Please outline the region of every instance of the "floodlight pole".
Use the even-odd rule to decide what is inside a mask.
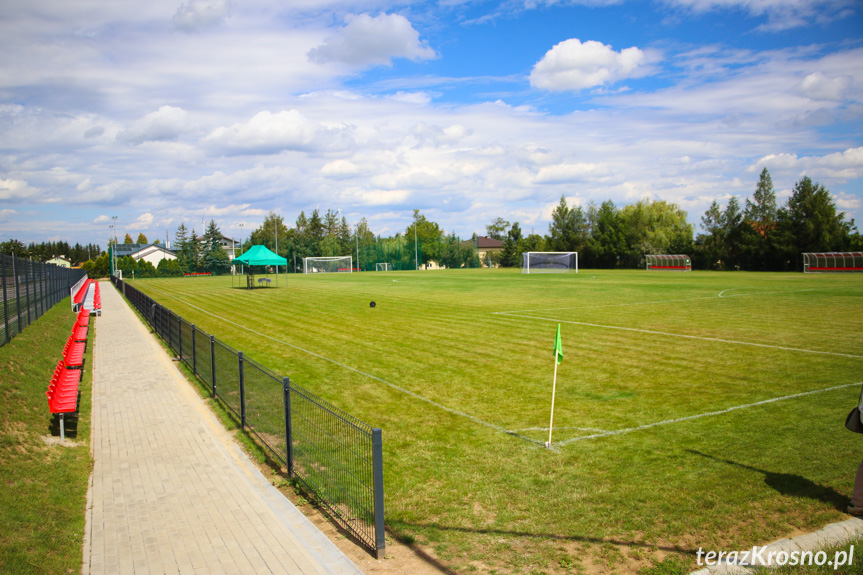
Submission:
[[[417,234],[417,221],[415,218],[415,270],[418,271],[418,253]]]

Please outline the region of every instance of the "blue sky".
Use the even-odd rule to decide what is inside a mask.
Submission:
[[[416,208],[450,232],[468,237],[499,217],[543,235],[560,197],[582,206],[611,199],[620,206],[645,198],[674,202],[686,210],[695,226],[711,202],[751,196],[763,167],[769,170],[781,202],[804,174],[827,187],[846,216],[863,222],[863,8],[856,0],[522,0],[518,1],[154,0],[148,2],[5,0],[0,13],[0,238],[105,243],[115,216],[119,235],[171,238],[181,222],[200,231],[202,220],[215,219],[226,235],[241,239],[274,210],[292,223],[301,211],[340,209],[352,224],[365,217],[373,231],[386,236],[404,230]]]

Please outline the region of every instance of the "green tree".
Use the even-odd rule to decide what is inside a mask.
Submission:
[[[135,243],[140,244],[147,244],[149,243],[147,238],[143,233],[139,233],[139,234]]]
[[[625,225],[614,202],[610,200],[606,200],[597,208],[591,204],[588,216],[592,222],[591,233],[588,243],[588,249],[597,267],[606,268],[618,267],[621,256],[626,253],[626,238]]]
[[[487,225],[486,228],[487,237],[501,241],[505,240],[507,236],[507,229],[511,226],[509,222],[501,217],[496,217],[492,223]]]
[[[425,215],[421,214],[419,209],[414,209],[414,221],[406,228],[404,237],[409,243],[413,243],[416,238],[417,245],[414,249],[414,253],[418,255],[419,261],[414,263],[418,265],[423,265],[431,261],[436,261],[440,262],[440,246],[443,235],[443,231],[438,224],[427,219]]]
[[[643,256],[649,254],[690,253],[693,236],[693,228],[687,221],[687,213],[673,203],[644,199],[620,209],[620,215],[626,231],[629,266],[639,265]]]
[[[271,211],[265,218],[261,226],[252,232],[250,236],[252,245],[263,245],[276,253],[276,242],[278,241],[278,247],[279,255],[283,255],[288,252],[289,240],[288,229],[284,222],[283,217]]]
[[[504,240],[500,263],[501,267],[518,267],[522,265],[521,249],[522,239],[522,232],[518,222],[514,222],[508,232],[505,240]]]
[[[189,241],[189,234],[188,230],[182,221],[175,233],[173,249],[177,256],[180,269],[187,271],[191,271],[191,263],[189,260],[189,251],[188,247]]]
[[[855,228],[853,221],[846,222],[844,212],[838,212],[829,191],[822,185],[813,182],[806,176],[797,182],[785,208],[779,214],[780,225],[786,230],[784,252],[795,257],[804,252],[839,251],[846,249],[851,245],[851,237]]]
[[[778,212],[776,196],[773,187],[773,183],[768,171],[765,167],[761,173],[752,200],[747,198],[743,215],[744,225],[741,230],[740,239],[740,253],[747,261],[746,268],[758,270],[781,269],[781,257],[777,257],[777,250],[773,247],[777,237],[776,233]]]
[[[134,243],[129,233],[126,233],[123,242],[123,244],[129,245]]]
[[[549,234],[547,240],[547,248],[551,251],[583,251],[588,239],[588,219],[582,208],[578,206],[572,208],[568,207],[565,197],[562,195],[559,203],[552,213],[552,221],[549,225]]]

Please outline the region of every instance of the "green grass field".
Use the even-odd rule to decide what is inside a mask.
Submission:
[[[577,274],[524,275],[512,270],[454,270],[429,272],[293,275],[278,288],[252,290],[232,288],[230,277],[142,280],[133,284],[176,313],[268,367],[384,431],[386,515],[390,532],[457,572],[500,573],[634,572],[670,564],[691,567],[698,549],[743,549],[841,520],[861,454],[861,439],[843,428],[844,418],[857,399],[863,379],[863,279],[860,275],[776,274],[583,270]],[[552,346],[557,324],[561,324],[565,358],[558,371],[553,449],[546,449],[554,368]]]

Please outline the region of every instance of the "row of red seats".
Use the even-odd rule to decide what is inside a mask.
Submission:
[[[83,372],[84,355],[89,327],[89,312],[81,307],[77,316],[75,324],[63,350],[63,356],[56,366],[46,394],[48,400],[50,413],[59,415],[61,439],[65,440],[64,414],[76,412],[79,386]]]
[[[100,291],[99,282],[95,280],[89,280],[93,283],[94,289],[94,310],[97,315],[101,315],[101,296]]]

